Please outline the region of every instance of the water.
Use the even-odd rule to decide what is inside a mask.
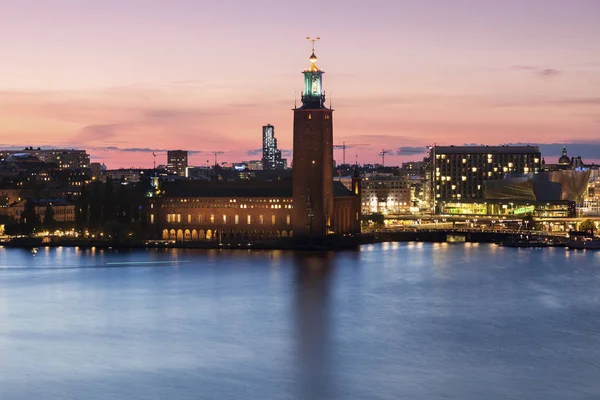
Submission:
[[[0,248],[0,400],[109,399],[513,399],[600,399],[600,252],[570,251],[563,249],[516,249],[474,244],[459,245],[406,243],[365,246],[360,251],[329,254],[304,254],[285,252],[166,250],[108,252],[65,248],[30,251]]]

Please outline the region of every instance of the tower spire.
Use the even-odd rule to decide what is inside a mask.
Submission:
[[[320,37],[313,38],[309,37],[306,37],[306,39],[312,42],[312,52],[314,55],[315,49],[315,42],[321,39],[320,38]]]
[[[313,38],[309,37],[305,38],[310,41],[312,45],[312,53],[310,57],[310,66],[303,71],[304,77],[304,90],[302,94],[302,98],[303,108],[325,108],[325,93],[323,89],[322,76],[324,72],[317,65],[317,58],[314,52],[316,41],[320,40],[320,37]]]

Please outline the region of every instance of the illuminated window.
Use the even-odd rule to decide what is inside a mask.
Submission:
[[[276,224],[276,216],[274,215],[272,215],[271,221],[273,226],[274,225]]]
[[[187,216],[187,221],[189,225],[192,221],[192,217],[189,213]]]
[[[477,172],[477,168],[475,167],[473,167],[472,170],[472,172]]]
[[[198,223],[202,223],[203,222],[203,218],[202,214],[199,214],[198,217]]]
[[[262,224],[260,225],[264,224],[264,217],[263,215],[259,215],[259,224]]]
[[[286,223],[287,225],[291,225],[291,216],[288,214],[286,217]]]
[[[150,223],[153,224],[154,224],[154,214],[150,214]]]
[[[211,214],[210,217],[210,223],[213,224],[214,224],[215,220],[215,218],[214,214]]]
[[[461,177],[462,181],[466,181],[467,179],[467,177],[465,176],[463,176]]]
[[[235,215],[235,224],[239,224],[239,215]]]
[[[227,217],[224,213],[223,218],[223,223],[227,223]]]
[[[180,223],[181,223],[181,214],[177,214],[177,222]]]
[[[251,215],[247,215],[247,224],[251,224]]]

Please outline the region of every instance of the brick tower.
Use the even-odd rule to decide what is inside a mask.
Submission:
[[[332,116],[333,110],[325,107],[325,93],[323,89],[323,72],[317,65],[313,42],[312,54],[310,58],[310,66],[304,70],[304,90],[301,97],[302,105],[294,109],[293,150],[293,192],[294,212],[293,225],[295,238],[300,241],[322,240],[325,236],[331,233],[334,203],[333,184],[333,133]]]

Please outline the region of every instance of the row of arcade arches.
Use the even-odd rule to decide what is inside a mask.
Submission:
[[[173,229],[169,230],[165,229],[162,232],[162,240],[190,241],[208,241],[212,240],[231,241],[251,241],[272,240],[294,236],[292,230],[273,231],[255,230],[242,231],[210,229],[206,230],[202,229],[198,230],[194,229],[177,230]]]

